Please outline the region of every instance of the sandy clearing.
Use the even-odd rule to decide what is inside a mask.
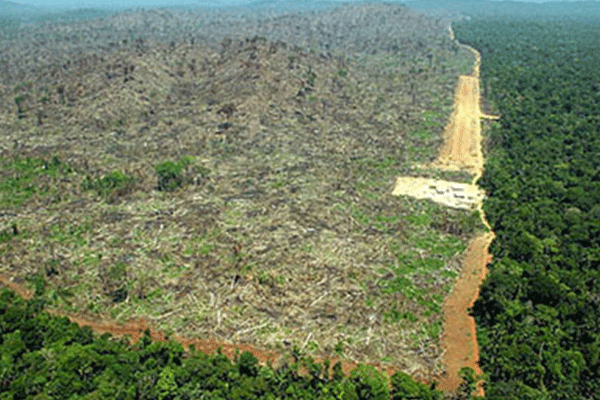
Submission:
[[[392,194],[397,196],[404,195],[420,199],[430,199],[437,203],[453,208],[466,209],[476,209],[478,205],[484,197],[484,193],[477,185],[462,183],[415,177],[398,177]]]

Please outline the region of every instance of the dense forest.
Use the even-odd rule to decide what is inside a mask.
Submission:
[[[482,57],[482,81],[486,99],[503,117],[488,130],[488,152],[484,176],[479,182],[490,195],[484,204],[484,210],[497,236],[492,246],[494,261],[473,312],[477,320],[482,369],[488,374],[487,397],[493,399],[600,399],[600,352],[600,188],[600,117],[598,113],[600,101],[600,34],[597,20],[567,19],[530,20],[521,17],[473,20],[456,25],[457,39],[480,50]]]
[[[521,19],[540,19],[567,20],[575,18],[582,19],[596,18],[600,16],[600,9],[597,1],[556,1],[552,2],[512,1],[464,0],[451,1],[445,0],[410,0],[406,3],[413,9],[447,18],[462,18],[466,17],[480,19],[498,18]]]

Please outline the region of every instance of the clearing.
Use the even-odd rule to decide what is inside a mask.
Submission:
[[[413,166],[432,164],[439,149],[444,125],[450,116],[455,82],[472,66],[473,54],[448,39],[443,23],[419,15],[401,6],[360,4],[308,15],[264,17],[224,15],[222,21],[191,13],[162,10],[131,12],[97,20],[58,22],[4,35],[0,96],[0,128],[5,135],[0,145],[0,271],[23,284],[26,277],[37,274],[46,280],[45,300],[58,312],[95,320],[145,320],[157,330],[214,343],[241,343],[274,352],[287,352],[295,345],[307,354],[336,356],[349,362],[381,361],[425,378],[442,372],[442,305],[460,270],[461,255],[481,223],[473,211],[389,194],[399,175],[411,175]],[[440,171],[430,177],[458,181],[451,172]],[[38,44],[39,37],[51,37],[52,43]]]

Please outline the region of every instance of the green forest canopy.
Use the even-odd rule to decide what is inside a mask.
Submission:
[[[497,236],[492,246],[494,261],[473,311],[477,321],[482,369],[488,373],[487,397],[494,399],[600,399],[599,357],[600,353],[600,242],[600,117],[597,112],[600,101],[600,34],[597,20],[528,20],[507,17],[503,19],[476,19],[456,25],[458,39],[478,49],[482,56],[482,76],[486,97],[503,118],[488,132],[490,148],[481,184],[489,194],[483,208]]]

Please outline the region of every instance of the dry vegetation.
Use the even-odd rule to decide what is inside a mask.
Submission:
[[[391,196],[396,176],[416,174],[412,167],[429,163],[437,152],[442,128],[451,110],[452,92],[458,75],[467,72],[474,59],[447,39],[447,26],[395,5],[360,5],[315,13],[262,15],[159,10],[130,12],[95,20],[28,25],[18,37],[9,25],[2,32],[0,70],[0,177],[0,271],[19,277],[42,273],[49,283],[47,295],[56,308],[123,319],[147,316],[157,328],[185,335],[248,343],[265,348],[284,349],[296,345],[308,353],[340,354],[355,361],[383,360],[426,374],[439,372],[441,315],[440,306],[459,268],[458,258],[479,222],[469,211],[447,209],[429,202]]]

